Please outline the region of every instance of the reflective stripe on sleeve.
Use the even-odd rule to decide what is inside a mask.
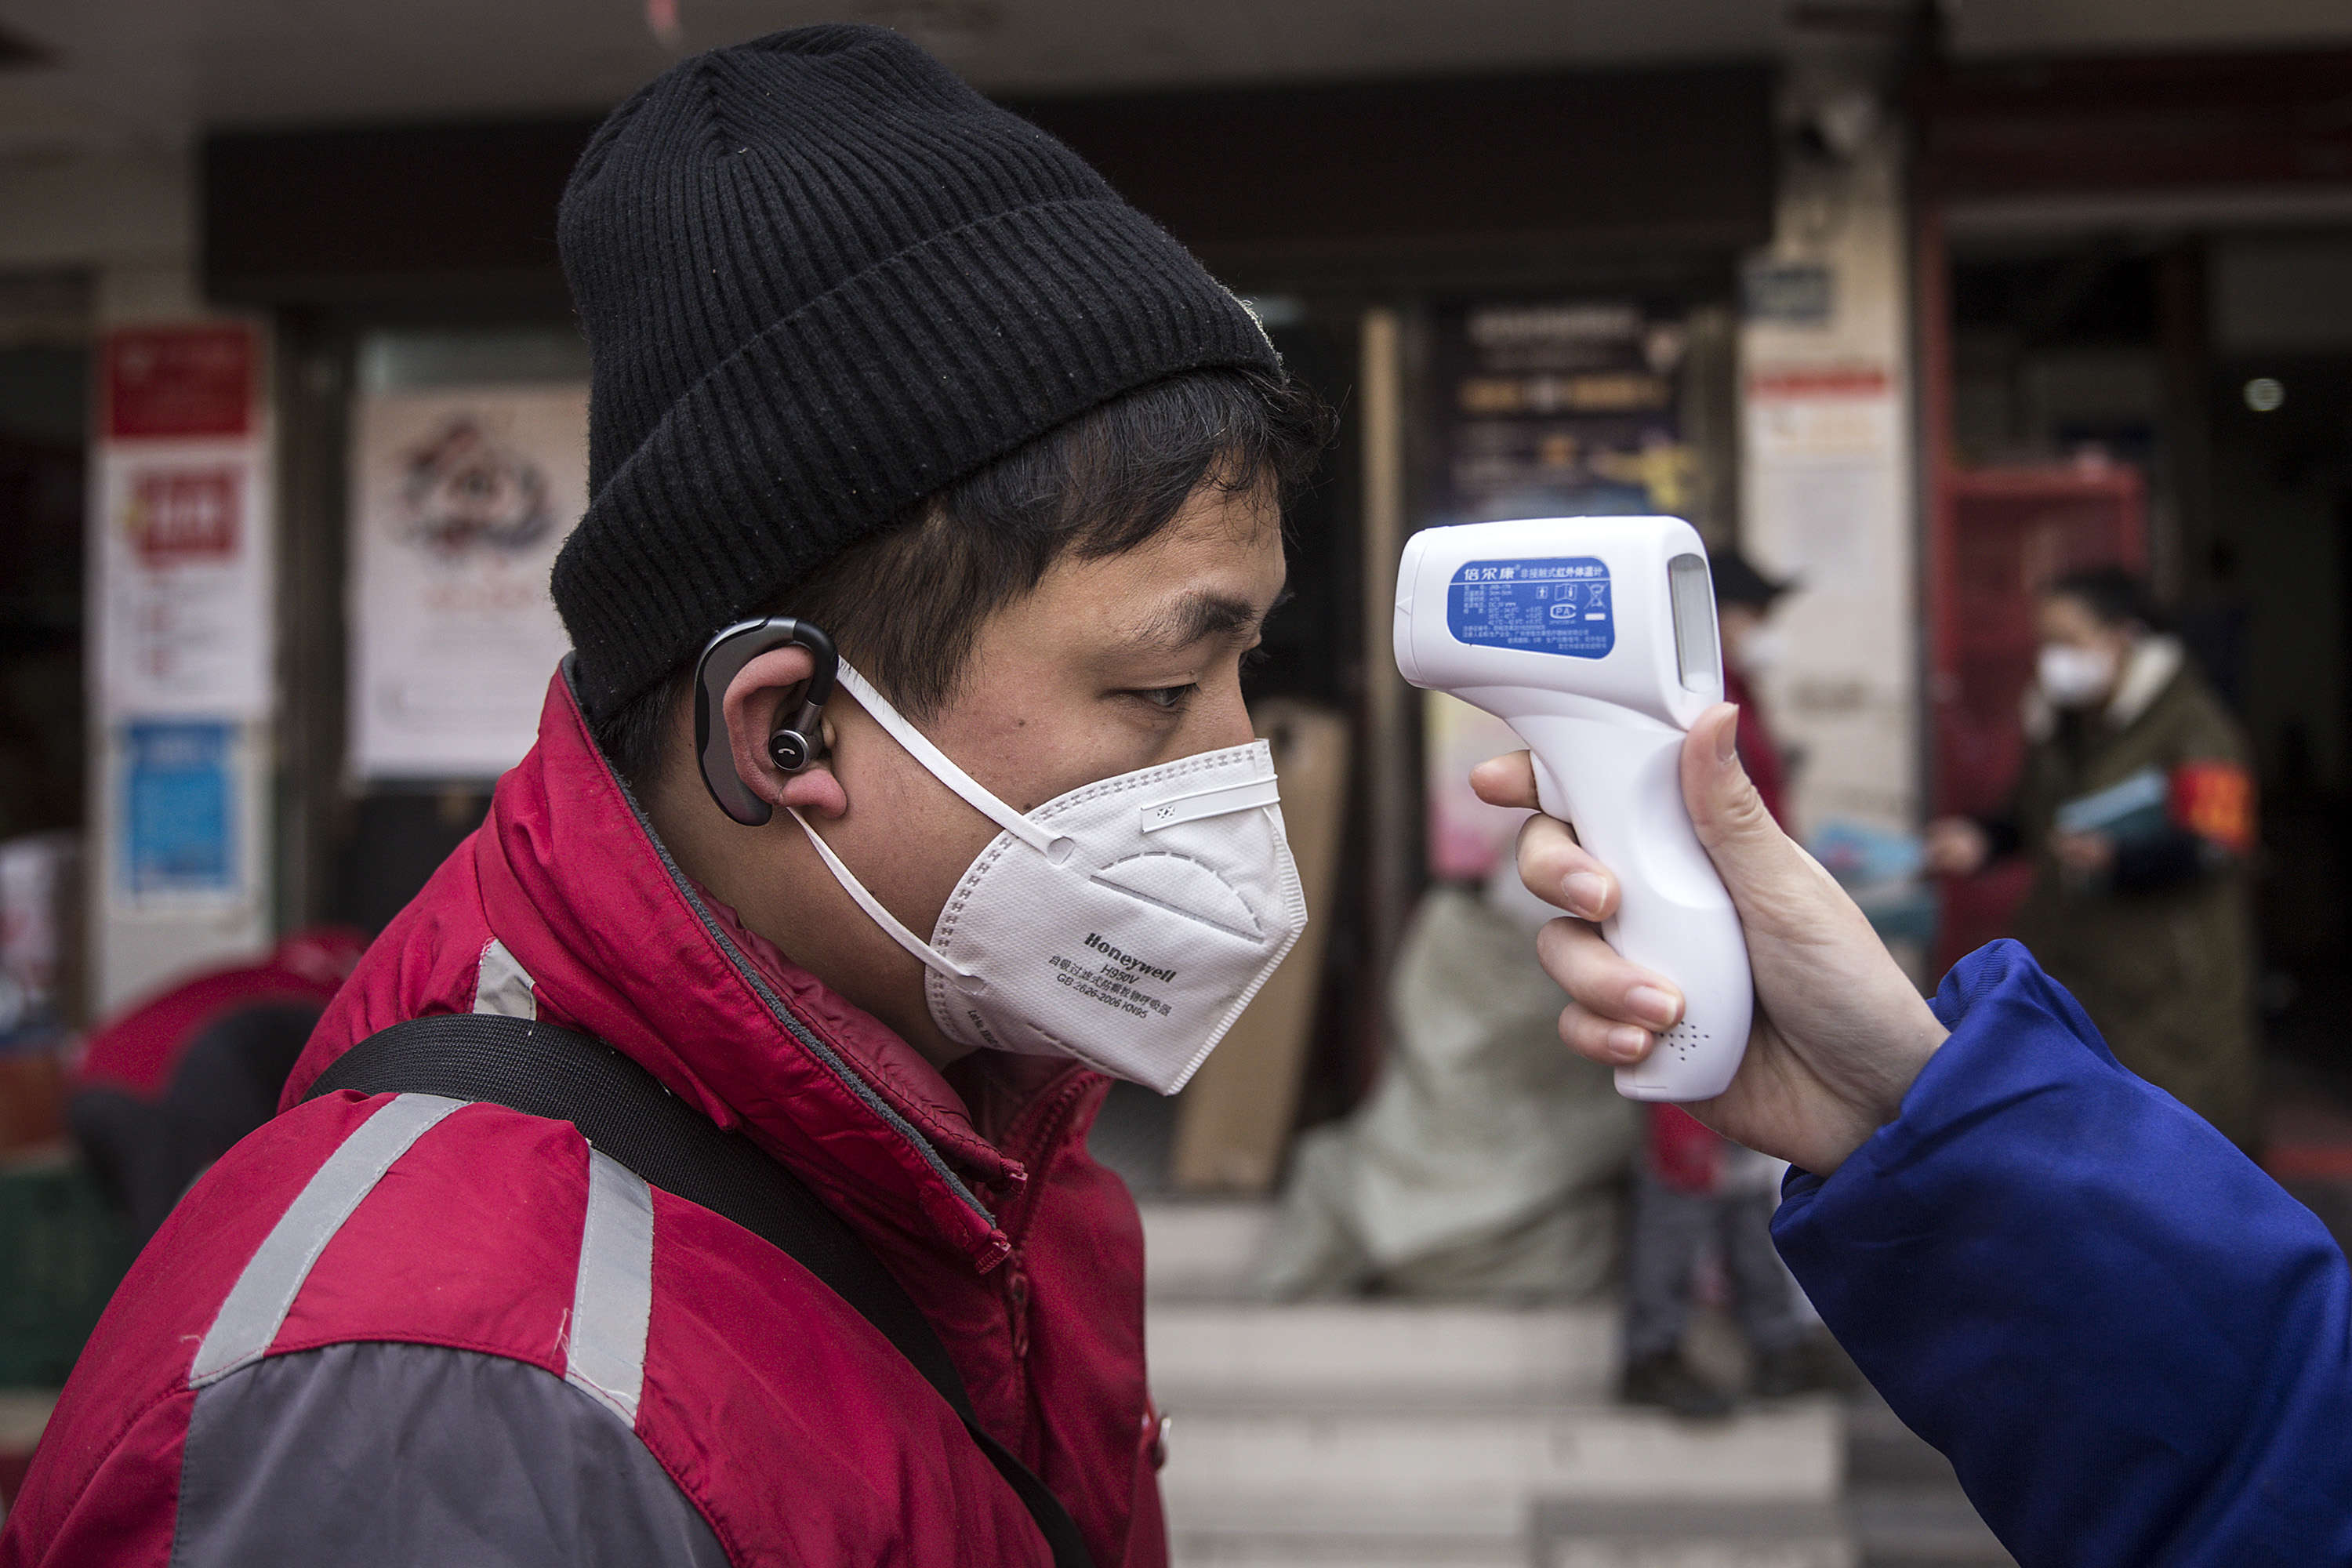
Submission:
[[[608,1156],[591,1150],[588,1202],[568,1338],[566,1380],[598,1400],[633,1427],[641,1395],[652,1293],[653,1214],[649,1190],[641,1178]]]
[[[188,1385],[200,1388],[261,1357],[276,1337],[302,1285],[324,1247],[384,1173],[423,1133],[464,1103],[435,1095],[404,1092],[378,1110],[331,1154],[278,1221],[236,1280],[197,1350]]]
[[[536,1020],[537,1010],[533,978],[502,942],[493,936],[486,944],[478,960],[477,986],[472,1012]]]

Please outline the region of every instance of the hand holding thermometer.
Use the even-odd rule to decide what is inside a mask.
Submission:
[[[1749,1031],[1754,995],[1743,931],[1733,904],[1694,832],[1680,788],[1679,754],[1685,730],[1724,694],[1714,603],[1705,545],[1689,523],[1667,517],[1531,519],[1427,529],[1408,541],[1399,571],[1393,646],[1400,670],[1413,686],[1447,691],[1502,719],[1529,745],[1542,811],[1573,824],[1581,844],[1619,879],[1621,904],[1601,932],[1620,954],[1674,981],[1686,999],[1684,1016],[1641,1064],[1617,1070],[1618,1091],[1636,1100],[1693,1101],[1724,1093],[1739,1066]]]

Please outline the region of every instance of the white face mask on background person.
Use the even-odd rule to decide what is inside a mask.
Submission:
[[[837,881],[880,927],[926,967],[928,1007],[943,1035],[964,1046],[1076,1058],[1102,1071],[1171,1095],[1188,1080],[1297,939],[1307,921],[1303,892],[1284,831],[1269,745],[1261,741],[1106,778],[1060,795],[1024,816],[971,778],[843,660],[837,680],[931,774],[1004,830],[976,857],[945,902],[929,943],[907,929],[868,891],[796,809],[793,814]]]
[[[1736,665],[1740,673],[1750,676],[1760,676],[1778,667],[1782,661],[1786,649],[1785,636],[1776,627],[1767,626],[1757,627],[1748,632],[1739,644]]]
[[[2037,656],[2036,679],[2043,696],[2057,708],[2080,710],[2099,700],[2114,687],[2117,663],[2108,650],[2060,643],[2048,643],[2042,646]]]

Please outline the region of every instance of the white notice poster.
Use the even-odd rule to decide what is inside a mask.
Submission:
[[[1882,364],[1776,365],[1751,372],[1747,383],[1746,416],[1748,502],[1755,538],[1771,542],[1762,551],[1775,569],[1791,573],[1812,594],[1870,595],[1888,581],[1895,565],[1885,555],[1905,511],[1894,462],[1901,446],[1900,406],[1891,372]]]
[[[586,386],[510,385],[365,394],[356,401],[352,443],[352,749],[353,770],[362,779],[493,777],[520,760],[532,743],[548,681],[569,646],[549,594],[549,574],[558,548],[586,506]]]
[[[112,442],[100,447],[97,469],[101,584],[100,689],[107,711],[151,716],[262,717],[271,707],[273,611],[267,468],[260,442],[242,440],[185,442]]]

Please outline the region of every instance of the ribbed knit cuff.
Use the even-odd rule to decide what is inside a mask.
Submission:
[[[1113,199],[1034,205],[977,222],[895,254],[780,321],[714,369],[678,400],[597,494],[554,567],[556,593],[579,641],[578,691],[591,721],[597,722],[688,659],[710,634],[919,500],[1099,404],[1174,374],[1215,366],[1279,372],[1280,360],[1250,313],[1150,219]]]

